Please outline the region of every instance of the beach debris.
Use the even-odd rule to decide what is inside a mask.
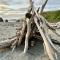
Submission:
[[[44,48],[44,53],[46,51],[48,55],[51,60],[57,60],[57,53],[60,53],[60,47],[58,49],[56,45],[60,46],[59,45],[60,45],[60,41],[59,43],[58,40],[51,39],[50,35],[48,33],[49,29],[50,30],[58,36],[59,36],[60,36],[60,35],[58,35],[58,32],[57,34],[56,29],[60,29],[59,27],[56,26],[58,25],[53,25],[46,20],[42,15],[42,13],[44,9],[44,8],[46,5],[48,1],[48,0],[45,1],[41,8],[40,14],[39,15],[39,10],[40,8],[38,8],[37,12],[34,8],[34,6],[32,0],[28,0],[30,1],[30,6],[27,13],[26,13],[24,18],[23,21],[22,27],[15,29],[17,30],[16,35],[12,37],[5,41],[0,42],[0,48],[11,47],[13,52],[16,47],[16,46],[20,45],[19,46],[23,43],[25,44],[24,49],[24,53],[26,53],[29,47],[29,42],[31,46],[34,46],[35,44],[35,40],[32,39],[37,39],[38,42],[38,40],[43,41],[44,46],[43,44]]]

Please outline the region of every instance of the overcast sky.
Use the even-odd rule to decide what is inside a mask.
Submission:
[[[9,7],[10,8],[15,9],[28,6],[28,0],[0,0],[0,6],[3,5],[5,5]],[[60,0],[48,0],[48,5],[47,3],[48,9],[53,7],[53,9],[56,8],[60,8]],[[39,5],[45,1],[46,0],[33,0],[35,1],[35,5]]]
[[[23,11],[27,9],[23,9],[29,6],[29,3],[28,2],[30,1],[26,0],[0,0],[0,16],[9,16],[7,17],[11,16],[15,16],[13,17],[19,16],[19,14],[22,14],[21,17],[25,11]],[[48,2],[45,8],[45,10],[56,10],[60,9],[60,0],[48,0]],[[35,5],[34,3],[35,6],[39,6],[42,5],[45,0],[34,0]]]

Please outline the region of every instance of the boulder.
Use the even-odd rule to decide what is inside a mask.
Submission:
[[[6,22],[8,22],[7,18],[5,21]]]
[[[18,22],[20,22],[20,20],[15,21]]]
[[[0,17],[0,22],[3,22],[3,18]]]

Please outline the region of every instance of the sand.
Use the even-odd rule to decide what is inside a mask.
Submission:
[[[24,46],[20,46],[15,49],[13,53],[12,50],[13,49],[6,49],[1,51],[0,54],[0,60],[49,60],[49,58],[47,54],[44,54],[44,52],[43,43],[41,41],[37,41],[39,42],[36,42],[36,45],[30,49],[28,50],[26,54],[23,54],[23,52]],[[0,41],[8,39],[10,37],[14,36],[16,33],[16,28],[20,26],[21,26],[22,23],[10,22],[8,23],[0,23]],[[58,60],[60,59],[60,54],[58,54]],[[54,38],[56,39],[55,36]],[[54,36],[53,34],[52,36]],[[60,39],[59,37],[58,39]],[[60,30],[59,29],[59,31],[60,31]],[[51,31],[51,33],[52,33],[52,32]]]

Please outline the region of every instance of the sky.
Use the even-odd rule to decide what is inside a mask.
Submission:
[[[0,16],[4,18],[12,18],[10,19],[14,18],[18,18],[23,17],[24,14],[26,13],[27,9],[25,9],[29,7],[29,0],[0,0]],[[59,10],[60,8],[60,0],[48,0],[48,2],[44,10],[46,11],[51,10]],[[34,2],[34,6],[37,7],[41,6],[44,2],[46,0],[33,0]]]

